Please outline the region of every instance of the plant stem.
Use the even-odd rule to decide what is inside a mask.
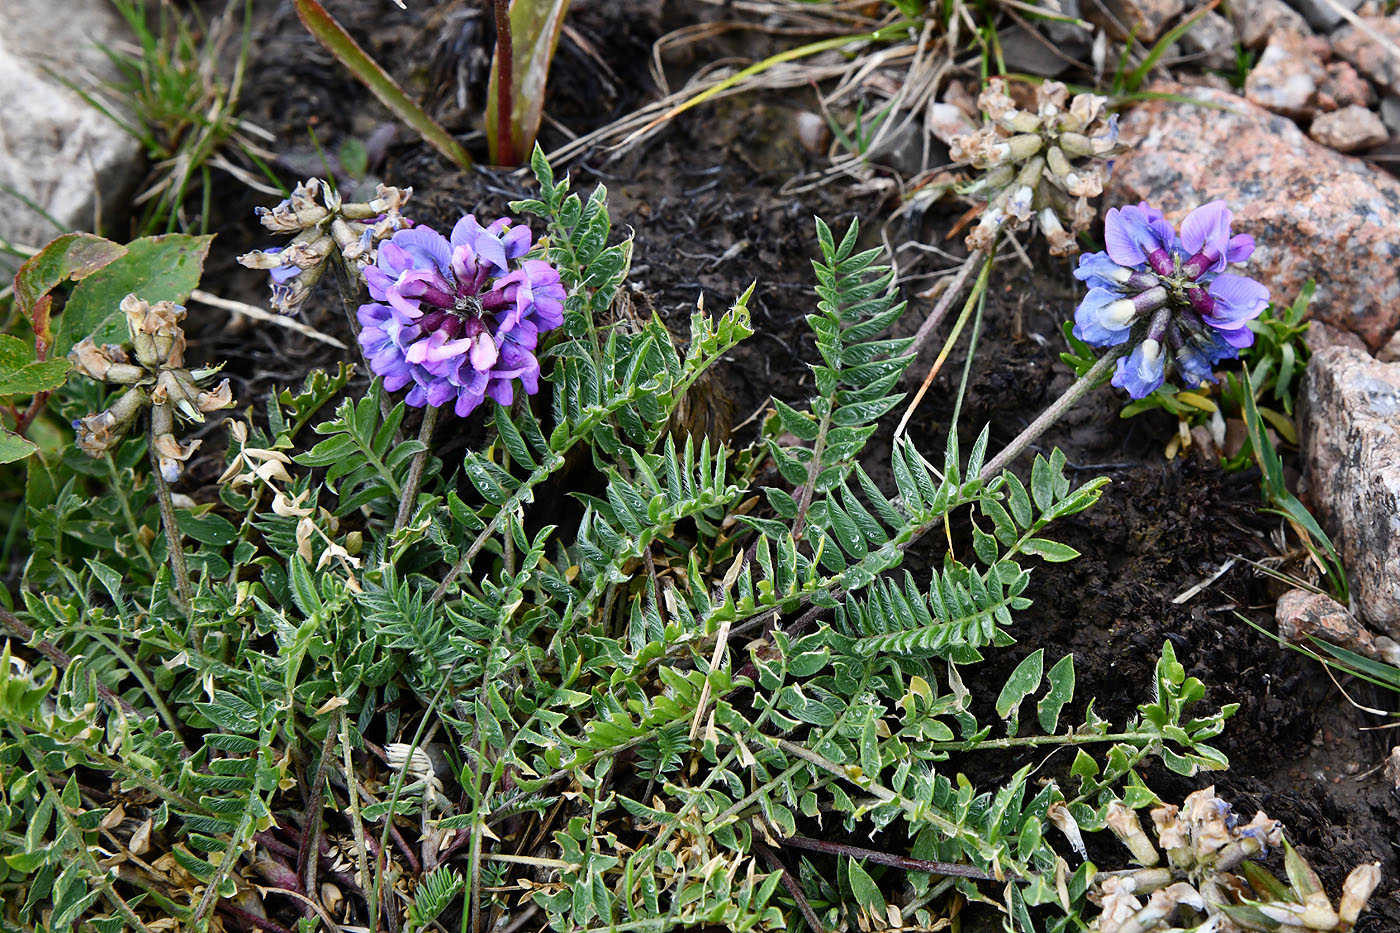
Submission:
[[[52,643],[44,639],[36,639],[34,630],[0,605],[0,623],[12,635],[47,659],[63,673],[73,661],[71,657]],[[115,694],[110,688],[98,681],[95,685],[99,696],[111,706],[136,719],[142,718],[142,714],[131,704]]]
[[[974,250],[965,259],[951,283],[939,298],[938,302],[917,331],[908,352],[917,354],[934,329],[939,325],[961,290],[970,272],[983,258],[981,250]]]
[[[822,925],[819,918],[805,897],[798,881],[780,860],[775,852],[755,836],[752,843],[754,848],[763,858],[771,870],[781,872],[782,883],[797,906],[807,925],[813,933],[825,933],[825,929]]]
[[[394,528],[395,532],[401,530],[407,523],[414,511],[417,497],[427,459],[431,454],[430,443],[438,418],[439,408],[430,405],[424,408],[418,439],[424,447],[414,455],[402,494]]]
[[[167,539],[170,567],[175,581],[179,606],[188,618],[191,613],[191,598],[190,581],[182,543],[169,487],[162,474],[158,455],[156,451],[154,428],[148,431],[148,449],[153,471],[152,478],[155,484],[163,524]]]
[[[1115,364],[1126,348],[1126,345],[1109,351],[1059,398],[1053,403],[984,467],[979,478],[985,482],[996,476],[1018,456],[1026,447],[1060,418],[1088,392]]]
[[[509,0],[495,0],[495,21],[497,38],[496,51],[497,73],[497,121],[495,162],[499,165],[510,166],[515,164],[512,135],[513,50],[509,9]]]
[[[834,855],[842,855],[908,870],[940,875],[962,877],[986,881],[995,880],[991,874],[965,864],[930,861],[839,843],[799,836],[778,839],[781,845]]]

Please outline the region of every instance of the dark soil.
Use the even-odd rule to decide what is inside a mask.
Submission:
[[[1230,771],[1186,780],[1153,766],[1144,776],[1166,799],[1177,800],[1209,782],[1246,817],[1258,807],[1279,820],[1335,896],[1344,874],[1361,862],[1380,860],[1385,878],[1358,930],[1400,931],[1395,842],[1400,799],[1378,768],[1393,741],[1373,717],[1351,706],[1320,665],[1280,646],[1239,620],[1236,611],[1270,629],[1275,592],[1248,562],[1280,558],[1278,521],[1258,513],[1257,478],[1161,455],[1176,425],[1165,417],[1118,418],[1119,395],[1103,388],[1040,443],[1063,449],[1080,481],[1107,474],[1113,481],[1096,507],[1056,527],[1054,536],[1084,552],[1079,561],[1035,567],[1030,593],[1036,604],[1019,616],[1015,645],[976,670],[995,686],[1025,654],[1043,647],[1049,660],[1073,652],[1078,679],[1073,715],[1093,696],[1098,715],[1120,723],[1150,696],[1155,660],[1167,639],[1188,671],[1209,685],[1205,705],[1241,704],[1217,744],[1231,759]],[[799,401],[812,389],[806,365],[816,358],[803,316],[813,308],[814,214],[841,230],[858,214],[869,242],[895,205],[832,184],[796,196],[780,193],[784,181],[825,164],[793,142],[793,109],[814,104],[810,90],[741,98],[687,112],[648,143],[612,163],[595,151],[565,167],[581,192],[605,182],[615,225],[636,235],[632,299],[642,314],[650,307],[682,335],[698,298],[715,310],[759,282],[750,305],[758,332],[720,368],[713,386],[720,423],[740,423],[773,396]],[[960,419],[965,445],[989,422],[995,451],[1070,383],[1059,328],[1076,300],[1068,266],[1031,249],[1032,270],[1015,257],[998,266]],[[700,14],[686,3],[575,1],[550,83],[545,149],[565,141],[556,125],[581,134],[631,110],[654,92],[646,70],[652,42],[665,30]],[[345,0],[328,5],[354,35],[452,130],[467,133],[480,106],[493,35],[477,3],[410,1],[408,13]],[[351,134],[362,140],[389,117],[302,29],[287,5],[267,2],[245,99],[251,120],[276,133],[278,151],[311,153],[307,126],[328,153]],[[239,399],[261,398],[273,385],[296,384],[309,369],[356,357],[283,331],[239,325],[212,311],[204,326],[192,322],[191,357],[227,359]],[[436,224],[470,209],[491,218],[528,191],[519,174],[459,173],[402,130],[378,172],[386,181],[415,187],[412,216]],[[230,256],[267,243],[250,210],[264,199],[229,182],[221,234],[206,288],[229,297],[261,301],[264,280],[232,265]],[[928,452],[943,449],[965,356],[953,353],[910,425],[910,435]],[[946,238],[966,204],[947,203],[893,234],[961,252],[961,237]],[[353,345],[349,327],[330,288],[311,302],[306,322]],[[948,331],[946,322],[910,369],[908,390],[916,389]],[[1173,600],[1233,557],[1235,566],[1188,601]],[[1357,702],[1384,707],[1396,700],[1347,682]],[[933,302],[913,299],[902,328],[910,334]],[[1034,758],[994,763],[1002,775]],[[909,568],[918,576],[928,573],[915,554]]]

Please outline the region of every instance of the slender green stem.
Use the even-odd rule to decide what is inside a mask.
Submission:
[[[155,436],[153,428],[148,434],[149,453],[152,466],[152,478],[156,487],[162,521],[167,538],[170,566],[175,581],[178,600],[181,609],[188,619],[191,613],[191,586],[181,537],[169,487],[162,474],[155,443]],[[199,640],[196,633],[196,645]]]
[[[157,566],[149,550],[143,541],[126,490],[128,485],[121,481],[112,455],[109,453],[103,457],[112,483],[112,489],[116,493],[124,518],[136,547],[153,576],[157,572]]]
[[[359,878],[366,882],[370,877],[367,860],[368,850],[368,842],[360,815],[357,778],[355,774],[351,749],[348,719],[343,706],[338,712],[339,716],[342,762],[349,800],[353,834],[355,839]],[[372,929],[377,927],[377,891],[375,885],[368,885],[369,889],[366,894],[369,899],[369,907]],[[376,868],[379,861],[376,854]]]
[[[404,486],[394,527],[395,532],[401,530],[407,523],[415,511],[416,501],[426,462],[431,454],[431,440],[438,419],[439,411],[437,407],[430,405],[424,408],[418,439],[424,448],[414,455]]]
[[[439,687],[430,701],[429,706],[420,720],[402,766],[398,769],[393,782],[389,809],[384,818],[384,825],[375,855],[376,859],[374,877],[368,888],[371,933],[378,929],[378,913],[383,881],[383,867],[387,860],[381,856],[388,847],[390,831],[393,827],[394,814],[414,752],[420,747],[429,724],[438,711],[438,705],[447,691],[454,673],[461,661],[460,656],[447,670]],[[353,774],[347,774],[351,795],[356,794],[356,786]]]
[[[902,434],[908,422],[942,366],[974,309],[985,295],[991,270],[996,254],[995,250],[985,255],[977,278],[960,314],[934,363],[901,418],[895,430],[896,436]],[[949,300],[959,286],[962,274],[945,296],[945,300]],[[965,262],[964,271],[975,258],[983,255],[975,251]],[[930,315],[931,321],[936,315]]]
[[[960,415],[982,327],[986,302],[987,290],[983,289],[978,298],[971,336],[964,367],[958,390],[951,421],[951,430],[956,431],[959,423]]]
[[[985,482],[998,475],[1006,467],[1038,437],[1057,421],[1106,375],[1126,349],[1125,345],[1109,351],[1102,357],[1058,399],[1053,403],[985,466],[979,477]]]

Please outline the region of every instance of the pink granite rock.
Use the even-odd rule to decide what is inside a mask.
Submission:
[[[1353,26],[1345,27],[1332,36],[1332,46],[1334,53],[1355,65],[1359,71],[1394,93],[1400,93],[1400,57],[1384,43],[1400,48],[1400,12],[1387,17],[1367,16],[1361,18],[1366,28],[1360,30]]]
[[[1314,110],[1314,95],[1326,77],[1323,59],[1301,33],[1284,31],[1272,36],[1266,48],[1246,78],[1245,95],[1248,100],[1266,109],[1294,117],[1307,116]]]
[[[1282,595],[1276,604],[1275,619],[1280,637],[1291,643],[1311,647],[1310,637],[1316,637],[1330,643],[1386,663],[1400,664],[1400,645],[1387,636],[1376,636],[1366,630],[1347,609],[1331,597],[1301,589],[1293,589]]]
[[[1271,37],[1283,32],[1308,33],[1309,27],[1305,19],[1282,0],[1233,0],[1229,5],[1229,14],[1238,34],[1241,44],[1247,48],[1259,48],[1268,43]]]
[[[1307,495],[1313,510],[1338,547],[1349,576],[1353,605],[1361,617],[1393,637],[1400,637],[1400,363],[1381,363],[1361,351],[1333,346],[1315,353],[1310,360],[1300,399],[1300,438]]]
[[[1317,115],[1314,119],[1309,130],[1309,135],[1313,140],[1340,152],[1354,152],[1371,148],[1385,142],[1389,136],[1379,116],[1368,108],[1353,104],[1342,109]]]
[[[1315,101],[1318,109],[1324,111],[1338,110],[1351,105],[1368,105],[1373,101],[1374,95],[1371,85],[1366,79],[1360,76],[1353,66],[1344,61],[1335,61],[1326,65],[1326,75],[1317,90]]]
[[[1292,301],[1309,278],[1319,284],[1311,305],[1314,317],[1358,334],[1373,351],[1400,328],[1400,179],[1314,143],[1293,122],[1221,91],[1165,85],[1154,89],[1192,95],[1210,107],[1157,99],[1132,110],[1123,123],[1123,137],[1131,148],[1118,158],[1106,205],[1148,200],[1179,221],[1189,209],[1217,198],[1226,199],[1235,213],[1235,229],[1253,235],[1259,246],[1244,271],[1269,286],[1277,300]]]

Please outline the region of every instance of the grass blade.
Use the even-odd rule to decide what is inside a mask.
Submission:
[[[387,107],[400,119],[419,133],[422,138],[459,167],[466,169],[473,165],[473,160],[463,147],[419,106],[407,96],[382,67],[371,58],[324,8],[317,0],[293,0],[298,16],[311,34]]]

